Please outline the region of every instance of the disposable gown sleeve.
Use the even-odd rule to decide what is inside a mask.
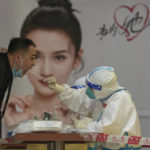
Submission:
[[[96,100],[92,99],[89,98],[86,94],[86,86],[85,88],[77,89],[70,88],[68,85],[64,84],[63,87],[64,87],[64,91],[60,94],[59,95],[60,100],[70,109],[75,112],[77,112],[82,115],[84,115],[88,117],[89,117],[92,110],[92,105],[95,104]]]

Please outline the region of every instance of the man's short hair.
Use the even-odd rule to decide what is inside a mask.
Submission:
[[[10,41],[8,48],[8,53],[11,53],[12,54],[16,52],[21,51],[25,52],[28,51],[29,46],[33,46],[36,47],[35,43],[31,40],[27,38],[20,38],[16,37],[18,38],[12,38]]]

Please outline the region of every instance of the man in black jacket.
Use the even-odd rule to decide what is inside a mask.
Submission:
[[[37,57],[36,47],[34,43],[30,39],[22,38],[15,38],[11,39],[8,47],[8,51],[5,53],[0,53],[0,121],[1,121],[4,115],[8,101],[10,93],[13,80],[13,77],[21,77],[30,69],[35,65],[35,61]]]

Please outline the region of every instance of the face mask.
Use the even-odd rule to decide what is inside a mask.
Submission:
[[[86,91],[86,95],[87,94],[89,98],[94,99],[96,99],[96,97],[93,92],[92,89],[99,91],[101,91],[102,87],[101,85],[94,84],[90,82],[87,80],[86,81],[86,85],[87,83],[88,87]]]
[[[89,86],[86,91],[86,93],[88,96],[88,97],[92,99],[96,99],[96,98],[93,92]]]
[[[22,73],[22,69],[16,70],[15,66],[12,70],[13,75],[14,77],[18,77],[22,78],[23,77]]]
[[[16,67],[16,63],[15,61],[14,65],[12,69],[12,73],[15,78],[18,77],[22,78],[23,76],[23,75],[22,71],[23,73],[22,68],[22,57],[19,59],[21,59],[20,62],[21,63],[20,67],[21,65],[20,69],[17,70]]]

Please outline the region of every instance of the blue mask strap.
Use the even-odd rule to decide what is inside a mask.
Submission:
[[[74,85],[70,87],[76,89],[85,88],[85,85]]]
[[[94,84],[90,82],[87,80],[86,79],[86,83],[90,88],[95,89],[101,91],[102,87],[101,85]]]

